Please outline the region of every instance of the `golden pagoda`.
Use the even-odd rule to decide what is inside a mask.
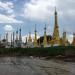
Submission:
[[[44,47],[47,47],[47,41],[46,30],[46,26],[45,24],[44,33],[44,38],[43,43]]]
[[[54,30],[52,40],[51,39],[50,43],[52,46],[55,45],[60,45],[60,40],[59,33],[59,29],[58,28],[60,27],[58,27],[57,14],[56,7],[55,9],[55,17],[54,26]]]
[[[73,37],[72,46],[75,46],[75,34],[74,32]]]
[[[29,31],[29,37],[28,42],[32,42],[31,33]]]
[[[36,31],[37,33],[36,28],[36,24],[35,26],[35,34],[34,43],[34,47],[37,47],[38,46],[37,41],[37,36]]]

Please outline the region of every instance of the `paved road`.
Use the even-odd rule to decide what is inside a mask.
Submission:
[[[34,58],[30,57],[32,58],[20,57],[0,57],[0,75],[75,75],[74,68],[75,70],[75,63],[71,63],[59,62],[57,60],[57,62],[53,60],[45,61],[47,60],[43,60],[36,58]]]

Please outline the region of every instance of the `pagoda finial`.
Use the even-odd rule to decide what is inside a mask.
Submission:
[[[17,27],[16,34],[17,36],[18,34],[18,29]]]
[[[55,5],[55,15],[57,15],[57,10]]]
[[[45,26],[44,30],[46,31],[46,23]]]
[[[18,29],[17,27],[16,36],[16,40],[18,40]]]
[[[21,25],[19,30],[20,30],[21,33]]]
[[[19,33],[19,45],[21,48],[22,39],[21,32],[21,28],[20,26]]]

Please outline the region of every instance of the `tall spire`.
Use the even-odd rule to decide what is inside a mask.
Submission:
[[[0,43],[1,41],[1,33],[0,35]]]
[[[55,27],[58,28],[58,26],[57,15],[56,6],[55,8]],[[59,36],[59,33],[58,34]]]
[[[72,46],[75,46],[75,33],[73,33],[73,37]]]
[[[37,33],[36,28],[36,24],[35,26],[35,34],[34,43],[34,47],[37,47],[37,36],[36,31]]]
[[[20,26],[19,33],[19,47],[21,47],[22,41],[21,32],[21,28]]]
[[[14,31],[13,34],[13,47],[14,45],[14,39],[15,41],[14,36]]]
[[[30,31],[29,33],[29,37],[28,42],[32,42],[31,33]]]
[[[53,36],[54,44],[59,44],[59,37],[60,39],[59,34],[59,30],[58,27],[59,29],[58,25],[57,16],[56,6],[55,8],[55,18],[54,25],[54,29]]]
[[[44,47],[47,47],[47,41],[46,30],[46,26],[45,24],[44,33],[44,38],[43,43]]]
[[[8,33],[6,33],[6,41],[8,44]]]
[[[11,47],[12,45],[12,41],[13,43],[12,38],[12,32],[11,35]]]
[[[16,42],[18,39],[18,29],[17,27],[16,36]]]
[[[26,45],[27,43],[27,36],[26,38]]]
[[[19,41],[22,41],[21,32],[21,28],[20,26],[19,33]]]
[[[57,15],[57,11],[55,6],[55,15]]]

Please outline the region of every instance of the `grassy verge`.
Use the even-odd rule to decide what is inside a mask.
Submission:
[[[0,56],[51,56],[64,55],[72,55],[73,54],[74,56],[75,52],[75,47],[73,46],[69,46],[63,47],[65,46],[58,46],[60,47],[55,47],[41,48],[0,48]]]

